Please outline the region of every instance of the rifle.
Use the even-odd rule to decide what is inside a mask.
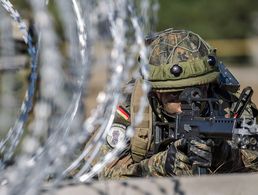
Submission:
[[[258,147],[258,127],[255,121],[253,120],[244,119],[240,118],[243,112],[250,101],[253,91],[251,87],[248,87],[243,90],[230,118],[226,118],[224,112],[222,105],[223,101],[217,98],[203,98],[200,89],[196,88],[186,88],[181,94],[179,98],[181,105],[182,113],[176,115],[174,122],[156,122],[155,125],[154,135],[155,143],[155,152],[159,151],[163,149],[171,142],[181,138],[185,138],[190,140],[196,138],[200,138],[205,140],[212,139],[216,139],[231,140],[233,147],[244,149],[256,150]],[[206,113],[203,117],[203,105],[206,105]]]

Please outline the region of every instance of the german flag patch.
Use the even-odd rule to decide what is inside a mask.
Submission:
[[[120,117],[121,117],[127,121],[129,121],[130,117],[130,113],[124,108],[122,106],[118,106],[117,109],[117,111],[116,111]]]

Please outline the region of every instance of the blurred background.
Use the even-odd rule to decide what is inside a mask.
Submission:
[[[149,18],[152,24],[147,28],[146,35],[153,32],[160,31],[168,28],[192,30],[210,43],[213,47],[217,48],[218,55],[220,58],[232,72],[241,84],[241,88],[248,86],[252,86],[255,92],[252,100],[258,105],[258,79],[257,75],[258,71],[258,1],[252,0],[219,0],[215,1],[197,0],[158,0],[160,1],[151,0],[158,3],[154,9],[158,9],[157,18]],[[90,100],[87,104],[90,110],[96,105],[95,101],[97,93],[102,90],[107,77],[105,71],[100,71],[104,69],[96,66],[93,71],[90,88],[90,96],[86,97]],[[33,20],[29,6],[25,1],[16,1],[13,2],[22,15],[28,22]],[[55,18],[54,23],[61,40],[63,39],[62,28],[59,22],[57,11],[49,0],[49,6]],[[22,68],[26,67],[26,60],[19,55],[18,61]],[[23,90],[27,88],[21,83],[25,82],[23,78],[17,86]],[[22,46],[19,46],[19,51],[24,52]],[[96,47],[96,53],[102,48]],[[0,62],[0,69],[4,67]],[[20,43],[19,37],[16,44]],[[21,77],[24,78],[24,72]],[[65,42],[62,46],[65,47]],[[14,37],[16,36],[14,31]]]

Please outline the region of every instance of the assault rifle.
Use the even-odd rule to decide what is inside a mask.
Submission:
[[[176,115],[173,122],[168,122],[164,123],[160,122],[155,123],[155,129],[154,133],[155,141],[155,148],[156,152],[167,146],[170,142],[181,138],[192,139],[197,137],[203,139],[215,139],[232,140],[233,147],[256,150],[258,147],[258,127],[254,120],[244,119],[240,118],[247,105],[250,101],[253,91],[251,87],[248,87],[243,90],[237,103],[230,117],[225,117],[224,107],[222,107],[223,101],[217,98],[203,98],[200,89],[196,88],[186,88],[181,94],[179,98],[181,103],[182,113]]]

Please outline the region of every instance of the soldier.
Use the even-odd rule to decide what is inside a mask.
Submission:
[[[232,147],[229,141],[222,140],[218,141],[195,139],[190,140],[180,139],[174,142],[168,143],[157,151],[154,150],[153,127],[153,121],[166,122],[175,122],[175,115],[182,112],[179,96],[185,88],[194,87],[200,89],[205,97],[218,97],[223,100],[223,105],[225,117],[230,117],[230,112],[237,101],[239,95],[233,93],[219,85],[219,71],[217,67],[217,63],[216,50],[214,49],[198,35],[190,31],[168,29],[146,40],[150,44],[149,71],[150,69],[148,81],[151,85],[151,89],[148,95],[150,105],[145,110],[143,122],[135,127],[135,134],[128,143],[127,148],[120,154],[118,158],[103,169],[98,178],[114,178],[112,179],[131,177],[162,176],[171,176],[192,175],[195,167],[204,167],[210,173],[225,173],[254,171],[258,171],[258,153],[250,150],[236,149]],[[111,150],[122,139],[124,139],[126,130],[135,116],[139,107],[139,98],[141,95],[141,80],[129,83],[133,86],[132,94],[128,94],[127,101],[122,104],[118,107],[115,120],[106,140],[106,144],[101,149],[100,156],[103,156]],[[257,111],[253,103],[249,103],[246,108],[242,116],[246,118],[252,119],[257,116]],[[190,152],[185,150],[186,146],[190,148]],[[204,110],[201,114],[205,115]]]

